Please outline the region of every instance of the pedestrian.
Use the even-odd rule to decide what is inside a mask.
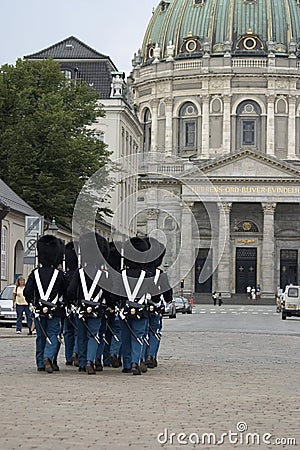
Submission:
[[[212,293],[213,305],[216,306],[217,298],[218,296],[216,291],[215,291]]]
[[[95,232],[87,232],[80,236],[79,240],[79,244],[82,267],[76,270],[72,277],[70,284],[67,291],[68,303],[73,305],[77,310],[77,317],[76,321],[77,331],[77,342],[79,371],[91,375],[96,373],[95,366],[95,362],[97,355],[98,346],[100,343],[99,332],[104,314],[104,304],[106,304],[110,290],[108,273],[105,268],[105,264],[109,254],[109,245],[106,239]]]
[[[54,236],[50,235],[43,235],[37,242],[37,250],[39,266],[32,271],[28,278],[24,291],[24,295],[27,302],[34,306],[35,318],[35,325],[37,334],[36,341],[36,362],[38,371],[45,371],[50,374],[58,369],[52,364],[57,354],[58,340],[61,330],[61,319],[63,316],[66,303],[66,283],[63,271],[56,268],[62,252],[62,242]]]
[[[251,290],[251,295],[252,303],[255,304],[256,302],[256,289],[253,287]]]
[[[218,295],[218,302],[219,306],[222,306],[223,303],[221,291]]]
[[[13,305],[13,309],[16,308],[17,317],[16,328],[16,333],[19,334],[22,332],[22,327],[23,313],[25,313],[28,330],[28,335],[33,335],[32,328],[32,313],[29,308],[29,306],[24,296],[25,278],[21,275],[17,278],[15,287],[13,293],[13,300],[12,298]]]
[[[246,289],[247,294],[249,301],[251,298],[251,287],[249,284]]]
[[[256,296],[257,300],[259,300],[261,295],[261,288],[259,283],[256,288]]]

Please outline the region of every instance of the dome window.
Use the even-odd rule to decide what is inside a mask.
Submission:
[[[155,45],[153,43],[149,43],[151,44],[148,44],[146,52],[146,59],[148,60],[154,58],[154,53]]]
[[[170,4],[170,2],[168,1],[163,1],[165,0],[161,1],[160,6],[160,12],[165,12],[168,8]]]
[[[206,2],[206,0],[193,0],[193,5],[196,6],[204,6]]]
[[[193,36],[192,33],[189,33],[189,36],[185,38],[184,37],[184,41],[181,47],[181,53],[190,53],[188,54],[200,52],[202,50],[202,46],[197,36]]]
[[[253,34],[251,29],[249,28],[248,32],[239,39],[236,45],[236,49],[239,51],[262,51],[264,48],[262,41],[257,36]]]
[[[245,4],[256,4],[257,0],[243,0]]]

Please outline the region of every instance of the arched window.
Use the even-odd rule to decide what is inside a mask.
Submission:
[[[1,279],[5,280],[6,278],[7,280],[7,229],[4,225],[2,228],[1,243]]]
[[[197,150],[197,129],[198,111],[195,105],[191,102],[186,102],[181,108],[179,112],[179,151],[181,154],[188,153],[186,154],[193,153]]]
[[[144,139],[143,146],[143,151],[146,152],[150,152],[151,148],[151,113],[149,109],[146,109],[143,116],[143,127],[144,131],[143,135]]]
[[[259,105],[256,102],[248,100],[250,101],[245,101],[240,104],[237,109],[237,147],[242,149],[247,148],[260,150],[261,117],[261,110]]]

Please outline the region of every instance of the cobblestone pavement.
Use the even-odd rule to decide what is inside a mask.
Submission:
[[[143,449],[195,447],[206,449],[220,448],[225,449],[259,448],[264,449],[283,448],[287,449],[300,448],[300,389],[299,376],[300,334],[283,334],[211,331],[200,331],[197,321],[209,316],[198,314],[187,316],[178,315],[176,320],[164,320],[164,332],[158,367],[139,377],[121,373],[121,369],[108,368],[94,376],[79,373],[75,367],[65,367],[62,351],[60,355],[60,372],[51,374],[37,373],[34,360],[35,338],[24,334],[16,336],[14,329],[0,328],[0,383],[1,415],[0,426],[1,450],[63,449]],[[219,443],[214,445],[212,432]],[[247,440],[251,443],[253,438],[254,445],[246,445]],[[185,331],[177,332],[181,325]],[[190,322],[190,329],[185,325]]]

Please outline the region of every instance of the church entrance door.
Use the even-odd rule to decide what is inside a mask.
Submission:
[[[236,250],[236,293],[241,293],[245,294],[247,286],[256,287],[257,265],[257,248],[241,248],[237,247]]]

